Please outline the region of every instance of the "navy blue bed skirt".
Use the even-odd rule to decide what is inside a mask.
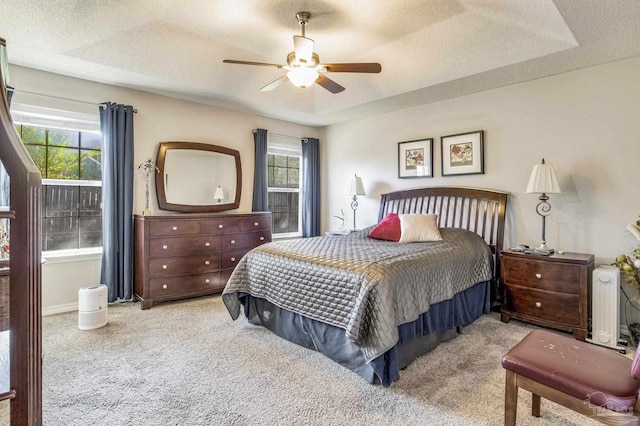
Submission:
[[[276,334],[294,343],[320,352],[328,357],[360,375],[370,383],[379,383],[386,386],[399,379],[399,371],[407,366],[417,357],[433,349],[440,343],[456,337],[458,328],[468,325],[490,310],[490,281],[479,283],[449,299],[433,305],[415,321],[398,326],[399,340],[395,346],[380,356],[367,363],[357,345],[347,338],[343,329],[314,320],[278,307],[264,299],[253,297],[246,293],[239,293],[238,297],[244,308],[245,315],[250,323],[264,326]]]

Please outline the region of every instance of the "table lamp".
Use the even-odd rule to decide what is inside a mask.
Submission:
[[[362,196],[366,195],[363,185],[361,177],[355,176],[349,179],[345,195],[352,196],[351,207],[353,211],[353,230],[356,231],[356,210],[358,206],[357,196]]]
[[[553,164],[547,164],[543,158],[541,164],[536,164],[533,169],[527,186],[526,193],[542,194],[539,197],[540,202],[536,205],[536,211],[542,218],[542,238],[541,243],[538,249],[548,251],[552,253],[554,249],[549,249],[546,244],[545,231],[545,219],[549,214],[551,206],[548,202],[549,198],[547,194],[557,193],[561,193],[556,174]]]

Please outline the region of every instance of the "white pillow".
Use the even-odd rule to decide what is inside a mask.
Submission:
[[[439,231],[437,224],[437,214],[401,214],[399,215],[401,226],[401,236],[399,242],[413,242],[436,241],[440,241],[443,239]]]

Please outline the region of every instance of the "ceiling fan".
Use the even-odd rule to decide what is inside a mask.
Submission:
[[[325,72],[379,73],[381,72],[381,65],[377,63],[321,63],[318,55],[313,51],[314,41],[305,36],[305,28],[311,16],[309,12],[300,12],[295,15],[302,28],[300,36],[294,35],[294,51],[287,54],[287,65],[243,61],[227,59],[223,60],[224,63],[265,66],[288,70],[287,74],[259,89],[263,91],[271,91],[287,80],[296,86],[304,89],[316,83],[330,92],[335,94],[344,91],[344,87],[324,75]]]

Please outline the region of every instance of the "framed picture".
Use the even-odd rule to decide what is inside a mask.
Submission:
[[[483,130],[446,136],[441,136],[442,170],[442,176],[480,174],[484,174],[484,165]]]
[[[433,177],[433,138],[401,142],[398,143],[398,178],[404,178]]]

